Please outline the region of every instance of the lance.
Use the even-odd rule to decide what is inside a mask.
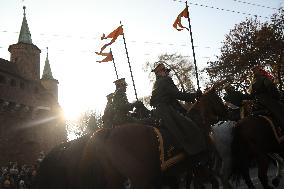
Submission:
[[[199,80],[198,76],[198,72],[197,67],[195,55],[194,47],[192,34],[191,25],[189,14],[189,12],[188,8],[189,8],[187,4],[187,1],[185,2],[186,4],[188,16],[189,29],[191,41],[192,49],[193,53],[194,65],[195,69],[195,73],[197,81],[198,90],[200,90]]]
[[[135,85],[134,78],[133,76],[130,62],[127,48],[126,43],[124,32],[122,34],[125,48],[128,62],[130,72],[132,80],[132,82],[135,94],[136,99],[138,102],[138,99]],[[122,23],[120,20],[120,24],[122,27]]]
[[[118,75],[115,62],[114,59],[111,48],[110,47],[110,52],[112,56],[112,59],[114,68],[116,75],[117,81],[119,77],[118,76]]]

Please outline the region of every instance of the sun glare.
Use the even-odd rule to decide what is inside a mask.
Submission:
[[[80,117],[81,113],[81,112],[77,110],[79,109],[71,108],[63,108],[64,114],[65,119],[70,121],[74,121],[76,120]]]
[[[63,113],[64,111],[64,116],[67,121],[77,121],[77,120],[84,111],[83,107],[82,107],[79,105],[75,103],[72,104],[68,103],[62,103]]]

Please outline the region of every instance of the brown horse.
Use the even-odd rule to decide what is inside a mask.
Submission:
[[[127,177],[131,182],[131,186],[136,189],[159,188],[161,176],[166,172],[161,172],[161,165],[159,145],[157,138],[157,134],[154,127],[131,123],[111,129],[105,129],[95,132],[91,137],[87,136],[67,143],[57,147],[52,150],[41,163],[37,180],[37,189],[87,189],[91,188],[106,189],[110,189],[123,188],[123,183]],[[193,105],[192,112],[200,122],[206,132],[210,132],[209,126],[221,117],[225,117],[227,113],[226,109],[221,99],[216,93],[214,87],[207,92]],[[177,165],[190,166],[190,162],[185,160]],[[184,169],[186,167],[178,166]]]
[[[280,141],[270,121],[267,117],[263,116],[248,116],[239,121],[235,127],[233,131],[232,154],[232,174],[234,181],[239,181],[242,176],[247,185],[251,189],[255,188],[250,178],[249,169],[253,160],[257,162],[256,163],[258,168],[258,177],[262,185],[265,189],[269,189],[274,188],[268,184],[268,180],[267,173],[269,165],[269,158],[268,154],[273,153],[283,153],[284,149],[284,143]]]

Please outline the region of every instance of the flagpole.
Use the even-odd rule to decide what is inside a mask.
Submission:
[[[118,76],[118,75],[115,62],[114,59],[111,48],[110,47],[110,52],[112,56],[112,59],[114,68],[116,75],[117,81],[119,77]]]
[[[133,76],[130,62],[128,54],[128,52],[126,44],[125,35],[124,37],[124,32],[122,32],[123,39],[125,47],[127,58],[130,71],[131,76],[134,89],[136,99],[138,102],[138,99],[136,89],[134,80]],[[120,24],[122,27],[122,23],[120,20]]]
[[[189,14],[188,5],[187,6],[187,1],[185,2],[186,4],[188,16],[189,29],[190,33],[191,42],[193,54],[194,62],[195,69],[195,73],[197,81],[198,90],[200,90],[199,81],[197,67],[195,55],[193,40],[192,34],[191,25]]]

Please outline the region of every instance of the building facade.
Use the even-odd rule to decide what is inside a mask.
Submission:
[[[19,163],[34,163],[42,151],[46,153],[52,149],[56,145],[67,140],[65,124],[61,108],[58,102],[58,81],[53,77],[47,52],[44,69],[42,76],[40,78],[40,56],[41,50],[33,43],[26,18],[25,7],[24,8],[24,14],[18,41],[18,43],[10,45],[8,49],[10,53],[10,60],[0,59],[0,148],[1,152],[0,157],[0,165],[12,161],[16,161]]]

